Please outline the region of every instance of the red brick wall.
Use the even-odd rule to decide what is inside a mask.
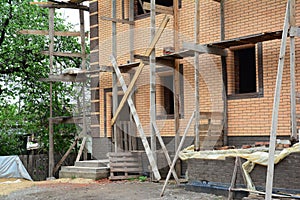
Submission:
[[[233,136],[256,135],[254,136],[268,135],[270,131],[273,101],[280,41],[275,40],[263,43],[263,70],[264,96],[260,98],[252,98],[233,100],[228,100],[228,135]],[[286,1],[252,0],[231,0],[225,2],[225,37],[228,39],[256,33],[281,30],[283,25]],[[202,54],[200,58],[200,69],[201,73],[200,88],[200,111],[223,111],[222,93],[223,89],[221,65],[221,59],[217,56]],[[210,0],[200,2],[200,43],[209,43],[220,40],[220,3]],[[99,20],[99,40],[98,65],[111,65],[109,58],[111,51],[111,21],[100,20],[101,16],[111,17],[111,0],[98,0]],[[180,61],[184,66],[184,119],[180,119],[180,127],[183,131],[194,108],[194,63],[193,58],[187,58]],[[135,95],[137,112],[148,135],[149,132],[149,103],[150,99],[149,88],[149,66],[146,66],[137,83],[137,91]],[[284,71],[279,116],[279,122],[278,135],[290,135],[289,102],[289,74],[288,63],[289,57],[287,54]],[[194,1],[182,0],[182,7],[179,12],[179,43],[186,41],[192,42],[194,35]],[[136,55],[144,52],[150,42],[150,18],[146,17],[135,21],[135,34],[134,47]],[[111,132],[110,121],[110,101],[104,103],[104,88],[111,88],[111,73],[103,73],[100,77],[100,135],[104,137],[104,106],[108,107],[107,114],[107,126],[108,136]],[[119,64],[126,63],[129,58],[129,24],[118,24],[117,29],[118,37],[117,57]],[[173,28],[172,15],[171,19],[156,47],[156,54],[160,56],[163,47],[173,46]],[[174,135],[174,119],[157,120],[163,136]],[[228,90],[232,91],[232,70],[233,64],[231,51],[227,59],[228,71]],[[164,15],[160,14],[156,18],[156,23],[158,27]],[[121,18],[120,1],[117,1],[118,10],[117,17]],[[157,98],[159,101],[161,92],[157,92]],[[190,135],[193,135],[193,128],[190,128]],[[296,55],[300,49],[296,47]],[[298,69],[296,77],[300,76]]]

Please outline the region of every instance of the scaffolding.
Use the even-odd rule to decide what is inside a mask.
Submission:
[[[33,2],[32,4],[38,5],[42,8],[47,8],[49,11],[49,31],[35,30],[22,30],[21,33],[26,34],[49,35],[49,51],[42,51],[41,53],[49,56],[49,66],[50,72],[48,78],[42,78],[40,81],[48,82],[50,86],[50,103],[49,107],[50,111],[49,124],[49,166],[48,177],[52,178],[71,151],[77,144],[78,141],[82,139],[81,144],[76,160],[78,162],[84,150],[88,132],[87,121],[87,111],[88,113],[86,102],[86,86],[88,79],[87,74],[89,74],[86,64],[87,57],[86,50],[86,37],[88,36],[85,32],[84,11],[89,11],[88,7],[83,5],[84,0],[71,0],[68,2],[53,1],[45,2]],[[79,116],[53,116],[53,84],[56,82],[66,82],[81,83],[81,104],[79,110]],[[54,159],[54,130],[53,128],[55,124],[75,124],[81,128],[80,135],[76,136],[73,143],[59,162],[55,166]],[[66,8],[79,10],[79,16],[80,32],[69,32],[55,31],[54,17],[55,15],[55,9],[63,9]],[[80,37],[81,45],[81,52],[79,53],[54,52],[54,36],[63,36]],[[81,58],[81,68],[60,70],[57,74],[54,69],[54,56],[75,57]],[[86,159],[86,154],[84,156]]]
[[[194,147],[196,152],[200,150],[200,126],[199,122],[202,117],[200,110],[199,77],[199,55],[204,53],[221,56],[223,82],[227,85],[227,78],[226,74],[227,68],[226,64],[227,48],[241,45],[242,44],[250,44],[277,39],[281,39],[281,46],[278,66],[278,70],[271,127],[268,170],[266,188],[266,199],[269,200],[272,196],[272,187],[274,164],[274,156],[280,96],[280,91],[286,45],[286,41],[289,33],[290,41],[291,63],[290,67],[291,71],[291,111],[292,133],[293,138],[297,138],[296,125],[295,75],[295,37],[299,35],[299,29],[296,25],[295,18],[295,0],[288,0],[283,30],[256,34],[228,40],[225,40],[224,0],[213,0],[220,3],[220,42],[216,42],[207,44],[200,44],[199,38],[200,28],[199,24],[200,18],[200,5],[199,0],[195,0],[194,31],[194,43],[183,42],[183,46],[184,50],[180,50],[178,41],[179,19],[178,8],[179,10],[178,0],[173,0],[173,5],[172,9],[162,6],[155,5],[155,0],[151,0],[148,4],[141,5],[144,10],[150,10],[151,42],[144,55],[134,56],[133,46],[134,42],[134,37],[133,33],[134,25],[134,0],[129,0],[129,20],[117,19],[117,5],[116,0],[112,0],[112,10],[111,17],[103,16],[100,19],[112,22],[112,46],[111,59],[112,67],[102,67],[96,72],[112,72],[112,103],[113,116],[111,123],[115,140],[114,149],[117,154],[118,150],[117,129],[116,123],[123,106],[127,102],[130,108],[132,118],[133,118],[138,130],[150,164],[154,179],[158,180],[161,178],[158,170],[156,156],[156,137],[162,147],[170,168],[164,185],[161,193],[161,197],[172,173],[178,183],[179,183],[175,168],[179,152],[183,145],[185,138],[193,120],[195,120],[195,126],[194,130],[195,142]],[[156,124],[155,90],[155,84],[156,64],[168,60],[174,67],[174,115],[175,157],[171,160]],[[195,109],[189,121],[181,139],[180,140],[179,121],[179,98],[180,94],[179,77],[179,60],[186,57],[194,57],[194,74],[195,94],[194,98],[195,104]],[[151,137],[150,146],[147,140],[133,101],[131,95],[137,80],[143,70],[145,63],[149,63],[150,67],[150,117]],[[51,83],[59,79],[52,77],[53,56],[55,56],[53,49],[53,38],[55,33],[53,27],[54,8],[65,8],[69,6],[80,10],[80,23],[83,24],[83,10],[89,10],[81,5],[82,1],[78,1],[74,2],[71,0],[72,4],[48,3],[39,6],[49,8],[49,25],[50,47],[49,51],[50,61],[50,74],[49,78],[50,86],[50,94],[52,94]],[[118,65],[117,60],[117,23],[125,23],[129,25],[130,33],[129,39],[130,53],[130,63],[123,65]],[[168,15],[173,15],[174,45],[175,52],[164,56],[155,56],[155,46],[169,21]],[[50,157],[53,152],[53,124],[55,120],[52,115],[52,102],[50,102],[49,139],[50,144],[49,150],[49,176],[53,176],[53,157]],[[135,74],[131,78],[130,84],[126,86],[120,70],[132,68],[136,68]],[[225,125],[223,129],[224,137],[224,142],[226,145],[227,123],[227,100],[224,96],[224,109],[223,118]],[[156,12],[166,14],[158,29],[156,29]],[[82,47],[82,69],[86,71],[85,62],[86,55],[84,43],[81,43]],[[124,95],[118,106],[118,81],[120,82]],[[83,116],[83,134],[87,133],[85,116]],[[82,25],[80,35],[83,42],[85,37],[84,26]],[[134,57],[141,60],[138,62],[134,62]]]

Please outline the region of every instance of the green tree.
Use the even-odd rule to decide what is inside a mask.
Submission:
[[[41,54],[40,51],[49,49],[49,41],[47,36],[28,35],[20,34],[19,31],[24,29],[39,30],[48,30],[48,9],[40,8],[35,5],[30,5],[31,0],[2,0],[0,3],[1,8],[0,19],[0,106],[4,109],[0,109],[0,141],[6,137],[14,139],[13,135],[25,134],[33,134],[38,135],[40,140],[45,145],[43,150],[47,150],[48,144],[48,129],[49,107],[49,83],[39,81],[39,79],[47,77],[49,73],[49,57]],[[53,111],[55,116],[66,115],[72,115],[72,106],[69,101],[75,95],[72,84],[60,83],[55,83],[53,86],[54,95],[53,100]],[[61,125],[55,127],[55,140],[58,145],[55,145],[56,151],[63,151],[67,149],[74,136],[63,134],[66,132],[76,132],[74,125]],[[80,52],[80,44],[77,37],[55,37],[55,51],[62,52]],[[60,71],[66,68],[73,67],[80,67],[81,62],[80,58],[55,57],[54,61],[55,71]],[[73,29],[71,24],[66,25],[60,15],[56,14],[55,19],[55,31],[69,31]],[[17,153],[13,149],[12,153]],[[8,115],[7,111],[10,111]]]

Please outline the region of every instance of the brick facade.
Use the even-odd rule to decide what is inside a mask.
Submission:
[[[227,100],[228,112],[228,137],[268,136],[270,132],[274,90],[275,86],[278,57],[280,45],[280,40],[273,40],[262,43],[263,89],[263,95],[258,98],[240,98]],[[232,0],[224,2],[225,24],[225,40],[252,34],[281,30],[283,25],[286,1],[257,0],[253,1],[243,0]],[[111,17],[111,0],[99,0],[90,2],[91,36],[91,69],[106,65],[111,66],[109,57],[111,53],[111,21],[101,19],[102,16]],[[223,112],[224,108],[224,85],[222,79],[222,72],[221,57],[204,54],[200,56],[200,111]],[[93,137],[111,137],[112,131],[110,123],[111,115],[111,92],[107,92],[112,86],[111,73],[101,73],[100,76],[94,76],[92,100],[96,123],[92,125]],[[219,41],[221,36],[220,25],[220,3],[210,0],[202,0],[200,4],[200,43],[204,44]],[[150,94],[149,65],[145,67],[137,82],[134,98],[138,113],[146,134],[150,136],[149,121]],[[179,61],[183,65],[184,89],[183,93],[184,101],[184,111],[183,116],[180,120],[180,129],[182,133],[194,109],[194,63],[193,58],[185,58]],[[279,111],[278,136],[290,136],[290,99],[289,94],[290,90],[289,71],[289,49],[287,51],[283,77],[281,98]],[[182,0],[179,12],[179,45],[184,41],[194,42],[194,2],[189,0]],[[134,33],[134,54],[140,54],[144,52],[150,41],[150,16],[136,17]],[[118,64],[125,64],[129,59],[129,25],[117,23],[117,56]],[[173,17],[169,15],[171,19],[166,28],[156,47],[156,55],[162,55],[164,47],[173,46]],[[233,94],[235,90],[233,49],[228,49],[227,65],[228,95]],[[163,137],[174,136],[174,119],[164,119],[156,120]],[[157,72],[157,100],[158,114],[162,109],[162,101],[163,95],[160,84],[162,73]],[[117,18],[122,18],[121,1],[117,1]],[[128,0],[125,0],[124,16],[128,19]],[[156,23],[158,27],[163,17],[163,14],[157,14]],[[123,75],[128,85],[130,80],[129,73]],[[296,39],[296,56],[300,46]],[[296,67],[296,77],[300,76],[300,71]],[[193,127],[188,134],[193,136]],[[258,47],[254,44],[256,53],[258,52]],[[296,57],[296,66],[300,62]],[[300,90],[298,83],[295,90]],[[296,13],[299,6],[297,2]],[[134,72],[132,68],[129,72]]]

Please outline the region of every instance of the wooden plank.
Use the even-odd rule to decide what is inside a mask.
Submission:
[[[150,141],[152,153],[156,163],[157,161],[156,148],[156,132],[151,124],[156,123],[156,63],[155,50],[153,50],[150,55],[149,57],[150,63],[150,135]],[[156,10],[155,0],[151,0],[150,3],[150,42],[154,39],[156,30],[156,24],[155,26],[156,20],[155,21],[156,14],[155,12]],[[151,177],[152,179],[152,175],[151,173]],[[144,4],[145,6],[145,1]]]
[[[167,149],[162,138],[159,130],[156,124],[156,122],[152,123],[152,125],[155,131],[156,135],[157,136],[162,149],[164,153],[168,163],[169,167],[171,167],[172,163],[172,162]],[[180,182],[177,175],[175,169],[174,171],[174,167],[172,170],[172,174],[177,184],[180,184]]]
[[[83,137],[80,148],[78,154],[76,158],[76,162],[78,162],[79,161],[84,149],[87,138],[88,137]]]
[[[123,19],[113,18],[102,16],[101,15],[100,19],[108,21],[110,21],[118,23],[127,24],[133,25],[136,23],[133,21],[131,21]]]
[[[137,113],[136,109],[132,100],[130,96],[129,96],[127,100],[129,106],[138,130],[144,147],[151,167],[152,173],[153,171],[154,177],[158,180],[162,179],[158,170],[156,162],[151,150],[145,134],[141,123]],[[115,70],[117,76],[122,87],[123,92],[124,92],[128,91],[127,87],[120,71],[118,68],[118,66],[116,60],[112,55],[111,57],[111,61]]]
[[[291,139],[297,139],[297,128],[296,109],[296,99],[295,94],[296,96],[296,92],[295,69],[295,38],[294,36],[290,36],[290,94],[291,100],[290,98],[291,104]],[[295,18],[295,0],[291,0],[290,11],[290,19],[289,19],[291,27],[296,25]]]
[[[133,159],[132,162],[127,161],[127,159],[129,159],[130,161],[131,157],[128,157],[128,158],[127,157],[125,161],[125,159],[122,161],[116,161],[117,159],[116,160],[113,158],[108,161],[112,162],[110,164],[111,167],[135,167],[135,168],[140,166],[139,162],[138,164],[139,160],[137,159]]]
[[[236,183],[237,176],[237,172],[239,163],[238,161],[238,157],[236,157],[235,162],[233,173],[230,186],[229,189],[228,200],[233,200],[233,193],[232,188],[234,188]]]
[[[201,54],[205,54],[204,53],[216,55],[223,56],[227,56],[227,50],[225,49],[214,47],[212,47],[204,45],[192,43],[187,42],[183,42],[183,48],[188,50],[192,50]]]
[[[68,75],[52,75],[50,74],[48,78],[40,78],[39,81],[50,82],[84,82],[88,79],[87,78],[86,76]]]
[[[170,7],[159,5],[158,4],[154,6],[157,8],[155,8],[155,12],[163,14],[173,15],[173,7]],[[146,10],[151,10],[151,4],[147,2],[144,2],[143,5],[143,9]]]
[[[162,197],[164,193],[166,186],[170,178],[173,167],[174,168],[179,155],[179,153],[181,150],[181,149],[183,146],[185,139],[186,136],[188,132],[194,118],[195,114],[195,112],[193,112],[191,117],[190,118],[188,123],[181,140],[175,155],[171,166],[168,173],[161,192],[160,196]]]
[[[145,66],[143,62],[141,62],[138,67],[128,87],[128,91],[124,91],[124,95],[116,111],[115,113],[114,111],[114,115],[111,121],[111,125],[112,125],[116,122],[117,118],[121,111],[125,103],[133,89],[136,82],[144,67]],[[150,44],[145,54],[145,56],[149,56],[158,41],[166,26],[169,20],[170,20],[169,17],[165,16],[160,25],[159,29],[158,29],[154,38]]]
[[[134,175],[120,176],[113,176],[115,175],[109,177],[110,180],[121,180],[135,178],[137,178],[141,175]]]
[[[49,31],[47,30],[20,30],[19,32],[20,34],[24,34],[41,35],[49,35]],[[75,32],[59,31],[54,31],[54,36],[67,36],[78,37],[80,36],[80,32]],[[85,33],[85,36],[88,37],[88,33]]]
[[[113,172],[134,172],[139,173],[143,170],[142,169],[141,167],[132,168],[120,167],[119,168],[117,167],[110,166],[110,170]]]
[[[57,52],[53,52],[54,57],[55,56],[68,57],[80,57],[83,56],[79,53],[71,53]],[[41,51],[41,54],[45,55],[49,55],[49,51]]]
[[[50,8],[49,11],[49,33],[48,31],[50,43],[49,44],[49,61],[50,75],[52,75],[53,71],[53,64],[54,40],[54,33],[55,35],[54,28],[54,20],[55,10],[54,8]],[[50,178],[53,177],[54,161],[54,138],[53,125],[51,119],[49,122],[49,161],[48,174]],[[53,88],[52,82],[50,82],[50,92],[49,90],[50,96],[50,104],[49,102],[50,110],[49,108],[50,116],[50,120],[53,116],[53,110],[52,106],[53,102],[52,96]]]
[[[195,151],[199,151],[200,149],[199,127],[200,111],[200,105],[199,82],[200,71],[199,66],[200,68],[199,59],[199,52],[195,51],[194,56],[194,78],[195,90],[194,88],[195,94],[194,98],[195,104],[195,121],[194,136],[195,134],[194,149]],[[200,5],[199,0],[195,0],[195,5],[194,24],[194,41],[197,45],[199,43],[200,15]]]
[[[54,169],[53,170],[53,174],[57,173],[56,172],[68,156],[71,152],[72,150],[76,145],[79,138],[77,136],[72,144],[61,159],[56,165]]]
[[[82,117],[78,117],[66,116],[60,116],[62,117],[57,117],[49,118],[49,120],[51,120],[53,124],[82,124],[83,122]]]
[[[265,199],[267,200],[271,200],[272,198],[273,179],[274,173],[274,159],[275,153],[276,139],[278,120],[278,114],[280,98],[281,88],[282,83],[283,69],[285,57],[287,37],[288,36],[289,22],[288,15],[289,17],[290,0],[287,3],[287,4],[284,23],[280,51],[278,63],[277,75],[276,82],[276,86],[274,95],[274,99],[272,115],[272,122],[270,136],[269,156],[268,161],[267,175],[266,186],[266,194]]]
[[[175,59],[174,64],[173,77],[173,85],[174,91],[173,95],[174,105],[174,129],[175,131],[174,152],[177,150],[180,142],[180,129],[179,125],[180,113],[180,100],[182,95],[180,89],[180,75],[181,77],[180,70],[180,61],[179,59]],[[173,39],[174,47],[174,51],[177,52],[180,50],[179,40],[179,31],[180,33],[179,26],[179,20],[180,22],[179,13],[179,1],[177,0],[173,0],[173,14],[174,12],[173,19],[173,25],[174,33],[173,31],[174,41]],[[178,163],[175,167],[177,172],[181,172],[181,165],[182,164]]]
[[[62,8],[77,9],[87,11],[89,11],[89,7],[83,5],[71,4],[72,3],[68,4],[69,3],[61,4],[54,4],[56,3],[50,4],[52,3],[47,4],[41,3],[43,4],[36,4],[40,7],[45,8],[55,8],[59,9]]]
[[[118,93],[117,76],[115,72],[113,72],[112,75],[112,104],[113,118],[117,110],[118,104]],[[115,57],[117,57],[117,35],[116,37],[117,31],[117,26],[116,22],[112,22],[112,55]],[[113,128],[112,126],[114,137],[115,142],[114,146],[115,150],[113,151],[117,152],[118,150],[118,146],[119,142],[118,139],[118,135],[119,135],[117,131],[118,131],[117,126],[116,124],[112,124]],[[117,18],[117,13],[116,15],[117,9],[116,0],[112,0],[112,12],[112,18]]]

